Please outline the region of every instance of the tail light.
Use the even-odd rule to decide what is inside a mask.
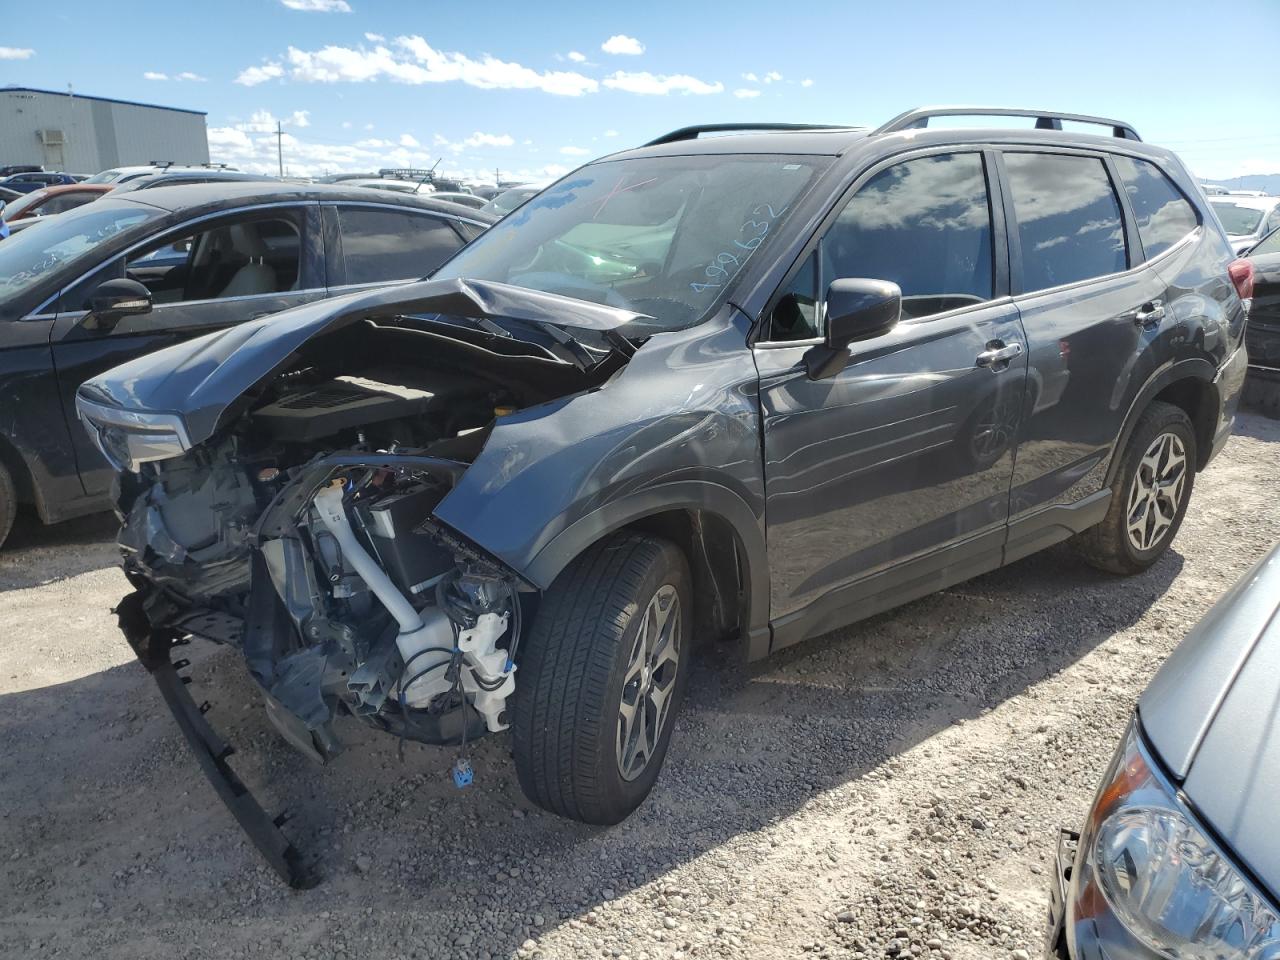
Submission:
[[[1254,290],[1254,267],[1250,260],[1241,258],[1233,261],[1229,264],[1228,271],[1231,280],[1241,300],[1248,301],[1252,299]]]

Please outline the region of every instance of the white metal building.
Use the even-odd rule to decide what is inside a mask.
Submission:
[[[0,164],[41,164],[48,170],[92,175],[110,167],[168,161],[183,164],[207,163],[209,158],[205,112],[145,104],[106,98],[12,86],[0,88]]]

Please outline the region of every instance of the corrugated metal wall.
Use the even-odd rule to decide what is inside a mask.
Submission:
[[[43,164],[47,169],[89,174],[114,166],[167,160],[179,163],[205,163],[209,157],[205,117],[200,114],[65,95],[0,89],[0,164]],[[62,131],[62,147],[43,144],[39,131]]]

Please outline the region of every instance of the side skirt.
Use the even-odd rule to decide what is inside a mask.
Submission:
[[[977,536],[856,581],[812,602],[806,608],[772,622],[772,640],[767,653],[773,653],[811,637],[843,627],[1006,565],[1070,537],[1100,522],[1106,514],[1112,496],[1109,487],[1072,504],[1051,506],[1024,517],[1003,528]],[[761,638],[752,633],[747,658],[753,660],[766,655]]]

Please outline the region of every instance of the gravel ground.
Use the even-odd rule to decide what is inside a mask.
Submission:
[[[665,769],[649,802],[625,824],[608,830],[568,823],[530,807],[516,785],[505,737],[484,741],[473,755],[477,785],[460,793],[448,781],[451,753],[410,744],[402,766],[393,740],[352,724],[342,729],[349,749],[325,770],[285,747],[269,728],[242,668],[228,651],[192,646],[196,697],[215,703],[210,718],[240,750],[233,763],[269,809],[287,808],[297,817],[286,829],[321,862],[325,882],[306,893],[289,892],[262,864],[205,782],[149,679],[132,659],[107,610],[124,591],[105,518],[45,530],[26,523],[0,562],[0,956],[97,958],[616,957],[857,957],[1025,958],[1041,951],[1055,830],[1079,823],[1140,690],[1192,622],[1280,535],[1280,423],[1245,414],[1224,454],[1198,480],[1190,511],[1172,551],[1142,577],[1121,580],[1092,571],[1063,546],[747,668],[715,648],[701,654]]]

